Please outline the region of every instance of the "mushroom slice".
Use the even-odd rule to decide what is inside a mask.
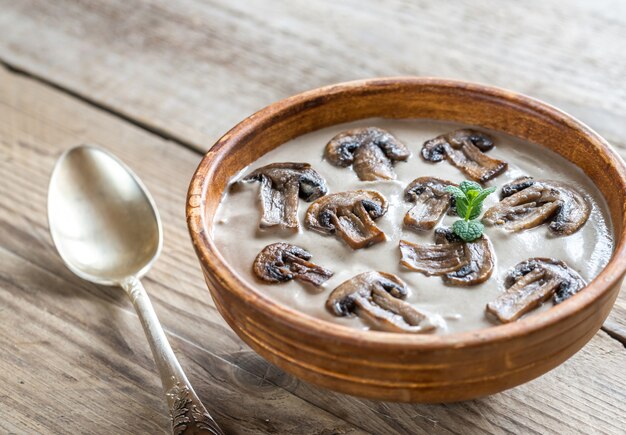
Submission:
[[[261,182],[260,195],[262,215],[259,226],[265,228],[276,226],[298,230],[297,214],[299,198],[309,202],[319,198],[327,193],[326,181],[307,163],[298,163],[286,162],[284,163],[275,163],[256,169],[241,181],[248,182],[256,181]]]
[[[529,177],[521,177],[503,186],[501,193],[501,201],[486,211],[482,220],[488,225],[501,225],[508,231],[518,231],[533,228],[549,221],[549,230],[556,235],[569,235],[577,231],[588,219],[590,212],[590,206],[584,196],[570,185],[560,182],[548,180],[534,180]]]
[[[354,313],[370,325],[372,329],[391,332],[408,332],[417,333],[431,331],[436,327],[429,317],[410,304],[402,300],[409,294],[406,284],[395,275],[387,273],[370,271],[357,275],[341,284],[330,294],[326,304],[327,309],[336,316],[347,316]]]
[[[524,314],[534,309],[552,296],[555,303],[559,303],[580,291],[586,284],[580,275],[561,261],[547,258],[531,258],[516,265],[507,275],[504,283],[507,290],[495,300],[487,304],[486,311],[494,315],[500,322],[505,323],[517,320]]]
[[[309,261],[312,257],[310,253],[304,249],[297,246],[286,243],[275,243],[267,246],[258,254],[253,264],[253,271],[258,278],[269,283],[274,283],[285,282],[294,279],[310,283],[315,286],[319,286],[333,276],[333,272],[317,265]]]
[[[522,176],[502,186],[500,194],[500,200],[501,200],[512,195],[533,185],[536,181],[531,177],[526,176]]]
[[[406,161],[410,155],[409,149],[389,132],[380,128],[371,127],[352,129],[338,134],[329,141],[325,149],[325,157],[334,166],[345,167],[352,165],[360,180],[369,181],[384,179],[395,179],[396,177],[393,167],[394,161]]]
[[[544,269],[554,276],[559,278],[561,285],[556,291],[553,299],[555,304],[560,303],[572,296],[586,286],[584,279],[575,271],[569,267],[562,261],[550,258],[532,258],[521,262],[517,265],[509,272],[505,281],[505,285],[507,288],[513,285],[523,276],[537,269]]]
[[[485,182],[497,176],[506,170],[508,165],[503,161],[489,157],[483,153],[493,148],[494,143],[491,137],[479,131],[468,129],[461,129],[424,142],[421,152],[423,159],[432,162],[439,162],[445,158],[469,177],[476,181]]]
[[[401,264],[406,267],[414,271],[422,273],[427,276],[437,275],[444,275],[458,270],[468,264],[468,260],[463,243],[457,241],[444,244],[415,244],[404,240],[400,240],[399,245],[401,253]]]
[[[464,242],[450,229],[437,229],[435,232],[435,240],[437,244],[463,243],[467,263],[456,270],[445,274],[442,278],[445,283],[452,286],[473,286],[484,282],[491,277],[494,265],[494,254],[492,246],[488,238],[484,235],[472,242]]]
[[[456,184],[446,180],[442,180],[434,177],[419,177],[411,182],[407,187],[404,194],[405,201],[414,202],[415,206],[410,209],[406,214],[404,218],[404,225],[410,228],[420,231],[424,231],[433,229],[443,215],[450,208],[453,196],[444,189],[448,186],[456,186]]]
[[[359,249],[387,240],[384,232],[375,225],[374,221],[386,213],[388,206],[387,202],[383,195],[375,191],[359,190],[330,194],[317,200],[310,205],[307,211],[305,221],[308,228],[324,234],[334,234],[341,238],[353,249]]]

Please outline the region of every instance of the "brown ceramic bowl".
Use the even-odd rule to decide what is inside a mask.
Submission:
[[[446,402],[464,400],[498,392],[530,380],[559,365],[580,349],[598,330],[607,316],[618,294],[626,265],[625,221],[626,173],[624,163],[603,138],[575,119],[544,103],[519,94],[495,88],[457,81],[410,77],[358,81],[320,88],[274,103],[241,122],[221,138],[204,157],[191,181],[187,205],[188,227],[208,285],[218,310],[238,335],[259,354],[286,371],[314,384],[345,393],[383,400],[415,402]],[[601,191],[609,206],[616,239],[615,253],[605,269],[581,292],[558,306],[513,323],[468,332],[445,335],[415,335],[357,330],[320,320],[281,305],[246,283],[224,260],[212,237],[213,221],[221,196],[231,177],[265,153],[293,138],[332,125],[371,117],[396,118],[427,118],[465,123],[507,133],[551,149],[583,169]]]

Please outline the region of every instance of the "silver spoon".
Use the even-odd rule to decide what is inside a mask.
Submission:
[[[135,308],[149,342],[161,379],[169,409],[173,434],[224,434],[209,414],[194,391],[170,346],[146,292],[139,280],[150,268],[160,253],[162,245],[162,227],[156,207],[148,191],[135,174],[113,155],[97,147],[82,145],[66,151],[59,159],[53,171],[48,192],[48,217],[52,238],[61,257],[69,269],[83,279],[97,284],[121,286],[129,296]]]

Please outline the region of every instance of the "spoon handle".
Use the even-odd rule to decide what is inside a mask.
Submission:
[[[119,284],[128,294],[135,308],[149,342],[155,362],[161,378],[163,387],[168,404],[172,425],[172,431],[173,435],[186,434],[204,434],[223,435],[223,432],[212,418],[194,391],[183,371],[168,341],[146,292],[140,281],[135,277],[129,277]]]

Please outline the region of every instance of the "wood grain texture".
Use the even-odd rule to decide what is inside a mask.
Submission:
[[[156,433],[166,430],[165,408],[158,412],[159,385],[139,325],[125,299],[114,289],[98,288],[79,281],[63,268],[49,241],[45,220],[46,179],[60,150],[84,141],[99,143],[122,157],[145,180],[156,199],[165,221],[165,251],[145,283],[175,348],[203,400],[213,400],[217,419],[229,430],[241,433],[343,433],[355,427],[371,433],[624,433],[624,348],[601,332],[580,353],[542,378],[503,394],[461,404],[418,406],[360,400],[314,388],[269,365],[238,340],[213,309],[188,242],[183,213],[185,189],[199,157],[45,87],[0,71],[0,243],[0,334],[1,348],[12,351],[0,353],[0,432],[31,433],[87,432],[92,433]],[[322,2],[132,1],[0,1],[0,61],[22,69],[164,135],[205,150],[228,128],[262,106],[300,91],[335,82],[370,76],[409,74],[449,76],[507,87],[544,99],[576,115],[621,148],[626,144],[623,41],[626,34],[624,3],[619,0],[577,1],[568,2],[532,0],[502,7],[496,0],[433,2]],[[624,291],[605,327],[625,338],[626,301]],[[96,350],[95,355],[81,356],[82,346],[67,344],[65,336],[85,335]],[[121,374],[109,368],[110,352],[122,353]],[[58,390],[71,390],[73,400],[56,400]],[[74,369],[81,370],[76,382],[68,377]],[[20,330],[34,330],[26,341]],[[20,287],[6,283],[19,276]],[[75,421],[75,415],[86,419],[82,427]],[[116,403],[124,398],[129,404],[125,409]],[[37,290],[26,299],[24,288]]]
[[[220,424],[234,433],[437,433],[559,433],[576,431],[619,434],[626,423],[626,377],[622,369],[626,363],[626,353],[620,344],[601,332],[570,361],[534,382],[488,398],[452,405],[403,405],[358,399],[313,387],[271,366],[238,340],[214,310],[186,235],[183,209],[186,186],[199,156],[123,123],[113,117],[48,88],[0,69],[0,172],[4,175],[0,188],[0,217],[2,249],[0,256],[0,339],[6,352],[0,353],[0,381],[4,385],[0,398],[0,431],[20,433],[125,433],[165,433],[168,424],[160,398],[159,383],[140,326],[128,303],[119,290],[94,286],[77,279],[63,267],[49,240],[45,216],[45,198],[49,174],[60,151],[83,141],[98,144],[116,153],[139,174],[153,194],[164,221],[165,239],[164,253],[144,281],[174,348],[201,398],[206,402]]]
[[[622,288],[620,295],[616,301],[612,311],[602,327],[602,329],[614,338],[622,343],[626,348],[626,291]]]
[[[626,89],[622,84],[626,73],[626,59],[621,48],[626,40],[626,3],[619,0],[572,0],[565,5],[559,0],[533,0],[503,4],[497,0],[455,0],[442,2],[399,0],[382,2],[354,0],[295,1],[163,0],[58,0],[53,2],[1,0],[0,58],[162,131],[167,132],[204,150],[241,118],[278,99],[327,84],[377,76],[420,75],[456,78],[513,89],[548,101],[581,118],[617,144],[625,146]]]

